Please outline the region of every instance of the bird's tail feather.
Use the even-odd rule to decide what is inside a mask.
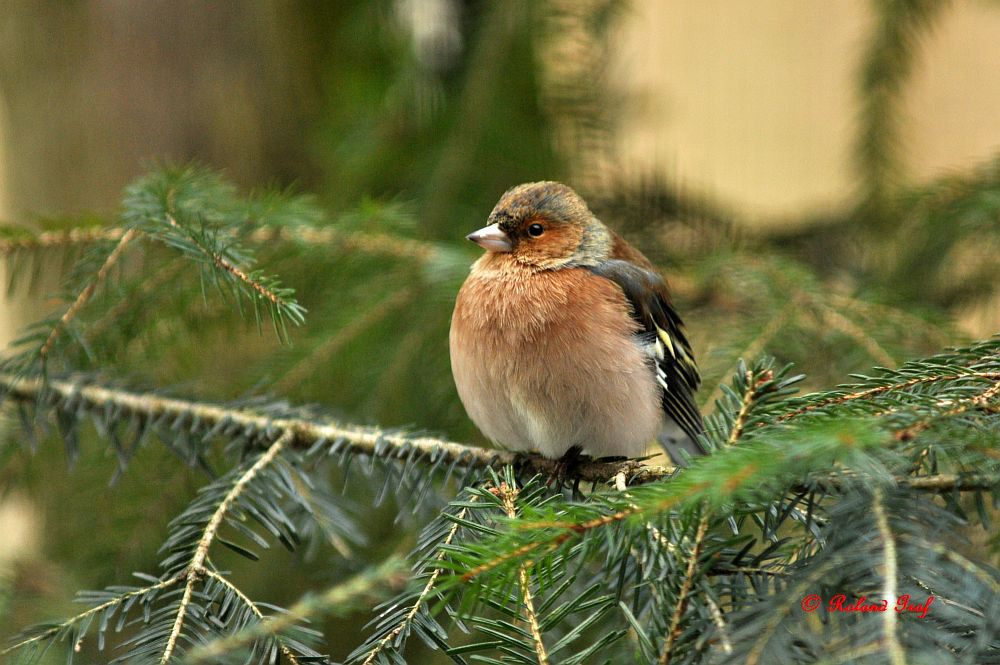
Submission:
[[[670,457],[674,464],[678,466],[688,466],[688,458],[706,455],[707,452],[697,438],[688,433],[676,423],[673,419],[667,418],[657,438],[658,441]]]

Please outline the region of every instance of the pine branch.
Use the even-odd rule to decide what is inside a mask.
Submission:
[[[103,283],[111,269],[118,261],[129,243],[140,234],[134,229],[128,229],[120,238],[116,246],[101,266],[94,277],[79,294],[71,305],[60,318],[39,350],[39,354],[42,358],[46,357],[63,328],[74,318],[79,311],[91,298],[99,285]]]
[[[706,536],[711,514],[706,501],[701,507],[701,515],[694,539],[684,579],[669,623],[659,661],[660,665],[669,665],[674,645],[680,634],[680,625],[688,600],[705,536]],[[735,445],[742,435],[751,410],[758,397],[758,388],[765,385],[774,378],[773,373],[768,371],[758,376],[753,370],[747,369],[744,373],[744,384],[746,388],[726,442],[726,447]]]
[[[186,583],[170,633],[160,659],[160,664],[165,665],[169,662],[181,632],[198,577],[203,574],[206,557],[227,512],[245,488],[265,466],[271,463],[284,448],[290,444],[294,437],[292,430],[285,430],[271,446],[239,477],[207,523],[185,573]],[[287,652],[293,663],[298,662]]]
[[[678,596],[677,602],[669,623],[659,661],[660,665],[669,665],[673,647],[680,634],[680,623],[686,607],[688,598],[696,571],[697,562],[700,557],[702,544],[706,534],[709,522],[709,515],[707,508],[703,513],[698,525],[684,578]]]
[[[241,309],[244,301],[251,304],[259,325],[261,305],[268,312],[279,339],[286,339],[286,320],[300,325],[304,320],[305,309],[294,299],[294,290],[281,285],[277,277],[249,268],[250,254],[238,244],[244,234],[253,228],[248,222],[256,213],[285,223],[287,215],[294,217],[304,213],[294,200],[272,201],[265,207],[255,198],[240,199],[231,185],[212,172],[194,168],[167,168],[138,179],[125,188],[122,206],[121,225],[138,230],[178,252],[201,267],[203,283],[213,283],[223,296],[230,295]]]
[[[252,277],[218,252],[198,241],[197,237],[192,235],[192,240],[199,249],[206,253],[218,268],[227,272],[253,292],[277,306],[287,308],[291,303],[260,280]],[[164,215],[171,226],[179,231],[184,231],[172,214],[168,213]]]
[[[372,457],[396,458],[416,452],[426,462],[473,469],[498,468],[513,464],[527,472],[554,475],[557,470],[557,461],[534,455],[522,456],[509,452],[466,445],[432,437],[411,437],[381,429],[296,418],[278,418],[212,404],[165,397],[152,393],[137,393],[99,385],[58,380],[24,379],[0,374],[0,392],[15,400],[50,404],[54,397],[59,401],[71,400],[79,407],[91,409],[97,414],[109,409],[150,419],[182,419],[199,424],[205,432],[222,425],[239,426],[252,432],[292,431],[296,448],[309,448],[317,444],[337,447],[339,452],[360,454]],[[668,476],[673,470],[666,467],[648,467],[634,460],[623,462],[593,462],[581,464],[576,477],[585,482],[607,482],[622,472],[631,483],[647,482]]]
[[[396,585],[406,569],[400,558],[391,557],[374,569],[366,571],[315,596],[307,596],[278,616],[265,617],[256,606],[225,578],[208,570],[207,575],[228,586],[250,605],[258,619],[258,623],[250,625],[231,635],[214,640],[198,647],[189,654],[188,660],[193,663],[216,661],[225,654],[242,648],[254,641],[269,636],[276,636],[291,626],[319,613],[335,612],[342,615],[359,599],[371,596],[379,587]],[[299,662],[286,648],[281,648],[291,663]]]
[[[39,642],[54,638],[70,628],[105,610],[118,606],[134,598],[142,596],[171,587],[184,579],[184,574],[178,574],[148,586],[123,592],[106,601],[92,607],[36,634],[17,641],[0,651],[0,657]],[[83,636],[81,636],[73,646],[74,650]]]
[[[6,255],[17,251],[80,246],[86,246],[102,242],[118,242],[126,231],[118,227],[86,226],[60,231],[47,231],[36,234],[32,234],[29,230],[21,226],[6,226],[0,228],[18,234],[13,237],[0,238],[0,255]]]
[[[475,534],[470,541],[455,543],[445,527],[436,527],[434,542],[447,541],[448,554],[423,564],[430,583],[412,605],[408,602],[355,657],[385,663],[381,650],[417,622],[421,638],[442,646],[441,626],[421,611],[431,594],[440,595],[468,580],[465,590],[489,589],[491,605],[503,612],[508,590],[539,575],[539,591],[531,598],[538,631],[502,628],[504,646],[549,660],[580,633],[573,632],[546,648],[539,638],[548,634],[546,609],[553,600],[551,569],[558,580],[572,558],[606,555],[609,563],[623,560],[621,580],[632,555],[661,588],[635,592],[636,604],[655,593],[659,599],[670,597],[664,572],[687,573],[673,607],[662,609],[656,631],[665,636],[661,656],[673,660],[685,628],[728,625],[703,604],[690,608],[702,594],[726,599],[748,578],[764,584],[755,594],[765,597],[768,588],[791,585],[795,571],[823,550],[816,519],[798,512],[797,503],[807,494],[834,495],[810,506],[807,512],[852,500],[858,487],[876,480],[888,489],[895,478],[901,494],[915,489],[934,491],[970,487],[991,490],[1000,485],[993,466],[975,467],[978,456],[966,442],[952,445],[965,456],[938,457],[952,473],[912,477],[922,466],[893,448],[915,455],[925,444],[893,443],[892,432],[962,409],[983,408],[983,417],[960,427],[973,430],[993,424],[993,407],[1000,393],[996,340],[885,371],[854,386],[801,399],[786,399],[796,379],[766,360],[740,369],[707,427],[707,440],[716,451],[663,483],[644,483],[629,492],[592,491],[581,504],[544,500],[544,490],[522,491],[510,532],[458,518],[448,528],[463,523]],[[312,413],[258,403],[255,408],[237,408],[174,399],[80,382],[0,377],[0,386],[11,400],[35,403],[39,411],[54,410],[72,425],[90,415],[98,416],[99,429],[127,420],[147,424],[162,436],[181,426],[205,444],[213,437],[245,439],[229,451],[254,452],[252,467],[239,466],[215,482],[171,526],[165,576],[184,575],[179,601],[156,610],[165,618],[141,632],[130,656],[155,647],[163,663],[178,652],[181,639],[207,639],[215,630],[205,620],[213,587],[243,609],[228,621],[236,632],[248,621],[264,623],[263,612],[208,566],[208,551],[224,521],[239,529],[233,516],[244,511],[284,542],[295,541],[295,528],[276,503],[272,517],[239,498],[253,480],[257,493],[287,497],[302,507],[286,472],[298,473],[295,461],[342,453],[405,461],[407,470],[426,464],[483,469],[520,461],[517,457],[429,437],[418,437],[320,420]],[[724,508],[739,529],[746,514],[753,515],[764,536],[775,540],[747,562],[742,558],[754,541],[725,555],[719,538],[707,540],[709,511]],[[602,473],[620,489],[628,488],[627,480],[665,478],[668,471],[631,462],[597,462],[584,473]],[[677,516],[697,507],[702,509],[687,562],[658,541],[665,540],[679,552],[688,532],[675,527]],[[789,514],[805,525],[803,543],[778,556],[769,553],[786,539],[776,535]],[[599,607],[585,619],[594,622],[609,606],[605,598],[568,605],[574,612]],[[278,450],[307,449],[307,455],[289,454],[273,472],[267,469],[278,457]],[[781,416],[806,412],[814,417],[783,421]],[[654,535],[650,541],[647,522],[662,518]],[[587,650],[562,661],[585,663]],[[268,645],[272,652],[288,648],[277,638]],[[471,617],[489,635],[489,619]],[[239,530],[260,545],[263,539],[249,530]],[[491,649],[490,642],[479,642],[471,650]],[[735,644],[744,637],[737,631],[727,638]],[[509,506],[494,505],[490,510],[509,513]],[[261,441],[268,441],[266,453],[255,452]],[[300,645],[287,650],[300,661]],[[609,645],[623,633],[605,634]],[[521,462],[524,470],[533,471],[531,459]],[[976,467],[976,475],[953,472]],[[207,580],[206,591],[200,593],[199,580]],[[747,602],[744,591],[732,602]],[[457,573],[443,579],[442,569]],[[913,538],[900,545],[913,548]]]
[[[429,575],[426,583],[408,611],[399,623],[393,628],[368,651],[362,654],[365,658],[362,665],[372,665],[376,659],[387,647],[410,627],[429,598],[443,569],[439,567],[434,567]],[[437,546],[437,553],[434,558],[435,563],[443,560],[460,527],[468,512],[468,508],[463,508],[456,516],[444,539]],[[477,497],[473,495],[469,501],[475,502]]]
[[[202,431],[208,432],[223,425],[238,426],[244,430],[257,432],[294,431],[293,448],[307,449],[317,446],[329,446],[344,454],[358,454],[370,457],[401,458],[416,451],[422,463],[451,465],[466,469],[502,468],[510,464],[528,473],[555,476],[559,462],[536,455],[522,455],[464,444],[427,436],[412,437],[382,429],[301,418],[276,418],[246,410],[162,396],[154,393],[139,393],[81,381],[43,380],[0,374],[0,394],[16,401],[52,406],[66,401],[99,415],[108,411],[142,417],[151,421],[165,420],[197,423]],[[573,478],[587,483],[616,483],[619,476],[624,486],[639,486],[672,477],[676,472],[675,467],[648,465],[639,460],[621,461],[584,461],[573,469]],[[989,474],[946,474],[913,477],[903,476],[895,478],[898,485],[938,492],[987,490],[996,486],[998,480]],[[792,412],[788,417],[831,403],[832,399]],[[992,378],[993,373],[973,373],[952,378]],[[816,479],[827,488],[836,489],[839,481],[835,479]]]
[[[883,545],[884,567],[883,575],[884,581],[882,598],[890,600],[897,597],[898,558],[896,549],[896,542],[891,530],[884,506],[884,498],[881,488],[876,487],[872,500],[872,506],[878,531]],[[897,622],[897,612],[883,612],[882,617],[886,644],[890,657],[892,665],[906,665],[905,655],[899,641]]]
[[[532,636],[534,649],[538,665],[549,665],[549,657],[545,647],[531,589],[530,578],[528,570],[530,563],[526,562],[520,566],[518,574],[522,601],[525,608],[527,622]],[[507,517],[512,520],[517,519],[516,500],[519,492],[517,488],[504,482],[498,487],[490,491],[500,497]]]
[[[808,412],[857,400],[864,400],[884,393],[904,390],[920,384],[924,384],[974,378],[995,380],[1000,386],[1000,372],[969,372],[961,374],[939,374],[928,376],[919,376],[902,382],[886,385],[828,398],[814,402],[793,411],[782,414],[778,417],[778,421],[782,422],[790,420]],[[986,391],[987,398],[996,396],[996,392]],[[983,398],[980,396],[974,399],[978,402]]]
[[[935,419],[945,417],[951,417],[962,414],[973,408],[980,408],[988,411],[998,408],[990,403],[1000,397],[1000,377],[993,385],[978,394],[963,400],[957,400],[957,405],[941,413],[923,419],[905,428],[895,432],[896,438],[903,441],[910,440],[920,432],[930,427]]]

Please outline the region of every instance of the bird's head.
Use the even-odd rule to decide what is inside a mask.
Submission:
[[[591,212],[584,201],[569,186],[556,182],[547,181],[519,185],[505,192],[490,215],[487,226],[468,235],[467,238],[493,253],[508,253],[518,262],[539,269],[555,269],[573,266],[594,265],[607,258],[610,253],[613,240],[609,231]]]

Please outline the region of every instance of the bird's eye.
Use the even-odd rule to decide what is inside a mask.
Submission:
[[[544,228],[541,224],[535,223],[528,226],[527,232],[533,237],[537,237],[541,236],[544,232]]]

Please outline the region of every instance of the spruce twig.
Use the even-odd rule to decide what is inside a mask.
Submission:
[[[698,560],[701,554],[702,543],[706,534],[709,521],[709,513],[704,506],[702,517],[699,522],[682,584],[678,594],[678,599],[669,623],[659,661],[660,665],[669,665],[673,647],[680,634],[680,623],[686,607],[689,594],[692,586]]]
[[[526,561],[520,565],[518,573],[519,584],[527,621],[533,641],[534,651],[539,665],[549,665],[549,657],[544,643],[531,589],[530,578],[528,570],[530,562]],[[517,488],[502,482],[499,487],[491,491],[496,493],[501,500],[507,517],[512,520],[517,518],[516,501],[519,492]]]
[[[927,376],[915,377],[906,381],[855,392],[822,400],[781,415],[776,419],[780,422],[784,422],[814,410],[851,401],[865,399],[888,392],[902,390],[921,384],[972,378],[990,379],[1000,381],[1000,372],[969,372],[961,374],[939,374]]]
[[[896,542],[891,530],[884,506],[884,498],[881,488],[876,487],[873,496],[872,504],[876,525],[881,538],[883,547],[884,569],[883,575],[884,581],[882,597],[889,602],[897,596],[898,560]],[[882,613],[885,639],[892,665],[906,665],[906,659],[899,641],[897,615],[896,611],[887,611]]]
[[[192,651],[188,659],[193,663],[215,661],[225,654],[241,648],[258,639],[268,636],[276,636],[289,627],[318,613],[349,606],[359,598],[371,595],[376,588],[398,580],[404,571],[403,561],[397,557],[391,557],[374,569],[356,575],[345,582],[336,585],[316,596],[309,596],[298,602],[279,615],[266,617],[251,603],[259,622],[246,627],[231,635],[208,642]],[[243,599],[250,601],[226,579],[214,572],[208,571],[207,575],[227,585]],[[285,646],[281,648],[290,662],[298,662]]]
[[[264,621],[265,618],[263,613],[255,602],[250,599],[243,591],[223,576],[216,572],[203,566],[198,569],[197,574],[210,578],[229,589],[256,617],[258,621]],[[281,639],[276,635],[279,647],[282,652],[292,665],[298,665],[299,661],[287,646],[283,643]],[[232,647],[237,648],[253,637]],[[224,649],[218,653],[223,653],[228,649]],[[188,575],[189,579],[194,576]],[[276,630],[271,633],[276,634]]]
[[[258,280],[254,279],[243,270],[227,259],[218,252],[200,242],[193,234],[187,234],[192,242],[211,259],[218,268],[227,272],[241,282],[249,289],[260,297],[269,301],[277,307],[288,307],[290,303]],[[179,231],[183,230],[172,214],[168,213],[164,215],[171,226]]]
[[[166,589],[180,582],[186,576],[182,573],[145,587],[125,592],[105,602],[99,604],[73,616],[37,634],[14,643],[0,651],[0,657],[12,652],[30,645],[50,638],[82,621],[114,606],[125,602],[134,597],[145,595],[151,592]],[[74,650],[79,645],[74,645]]]
[[[294,432],[285,429],[275,442],[239,477],[209,520],[204,530],[185,573],[186,583],[170,633],[160,659],[161,665],[168,663],[175,649],[177,640],[180,635],[198,578],[203,574],[204,566],[209,550],[228,511],[245,488],[263,468],[272,462],[278,455],[294,439]]]
[[[400,623],[393,628],[390,632],[377,643],[367,655],[362,665],[371,665],[382,651],[411,625],[420,610],[427,601],[443,569],[436,566],[428,578],[427,582],[409,610]],[[442,561],[446,555],[448,549],[455,537],[461,523],[469,511],[463,508],[457,515],[446,536],[438,547],[438,552],[435,558],[436,563]],[[472,502],[476,501],[478,497],[473,495],[470,500]]]
[[[669,665],[673,647],[680,634],[680,625],[686,606],[709,523],[711,514],[706,501],[701,508],[701,516],[696,532],[684,579],[678,595],[678,599],[669,624],[660,658],[660,665]],[[756,380],[753,371],[748,369],[745,374],[746,388],[738,411],[735,417],[726,445],[731,446],[736,444],[744,432],[744,428],[757,395],[757,389],[760,384],[769,380],[769,376],[763,376],[760,382]]]

